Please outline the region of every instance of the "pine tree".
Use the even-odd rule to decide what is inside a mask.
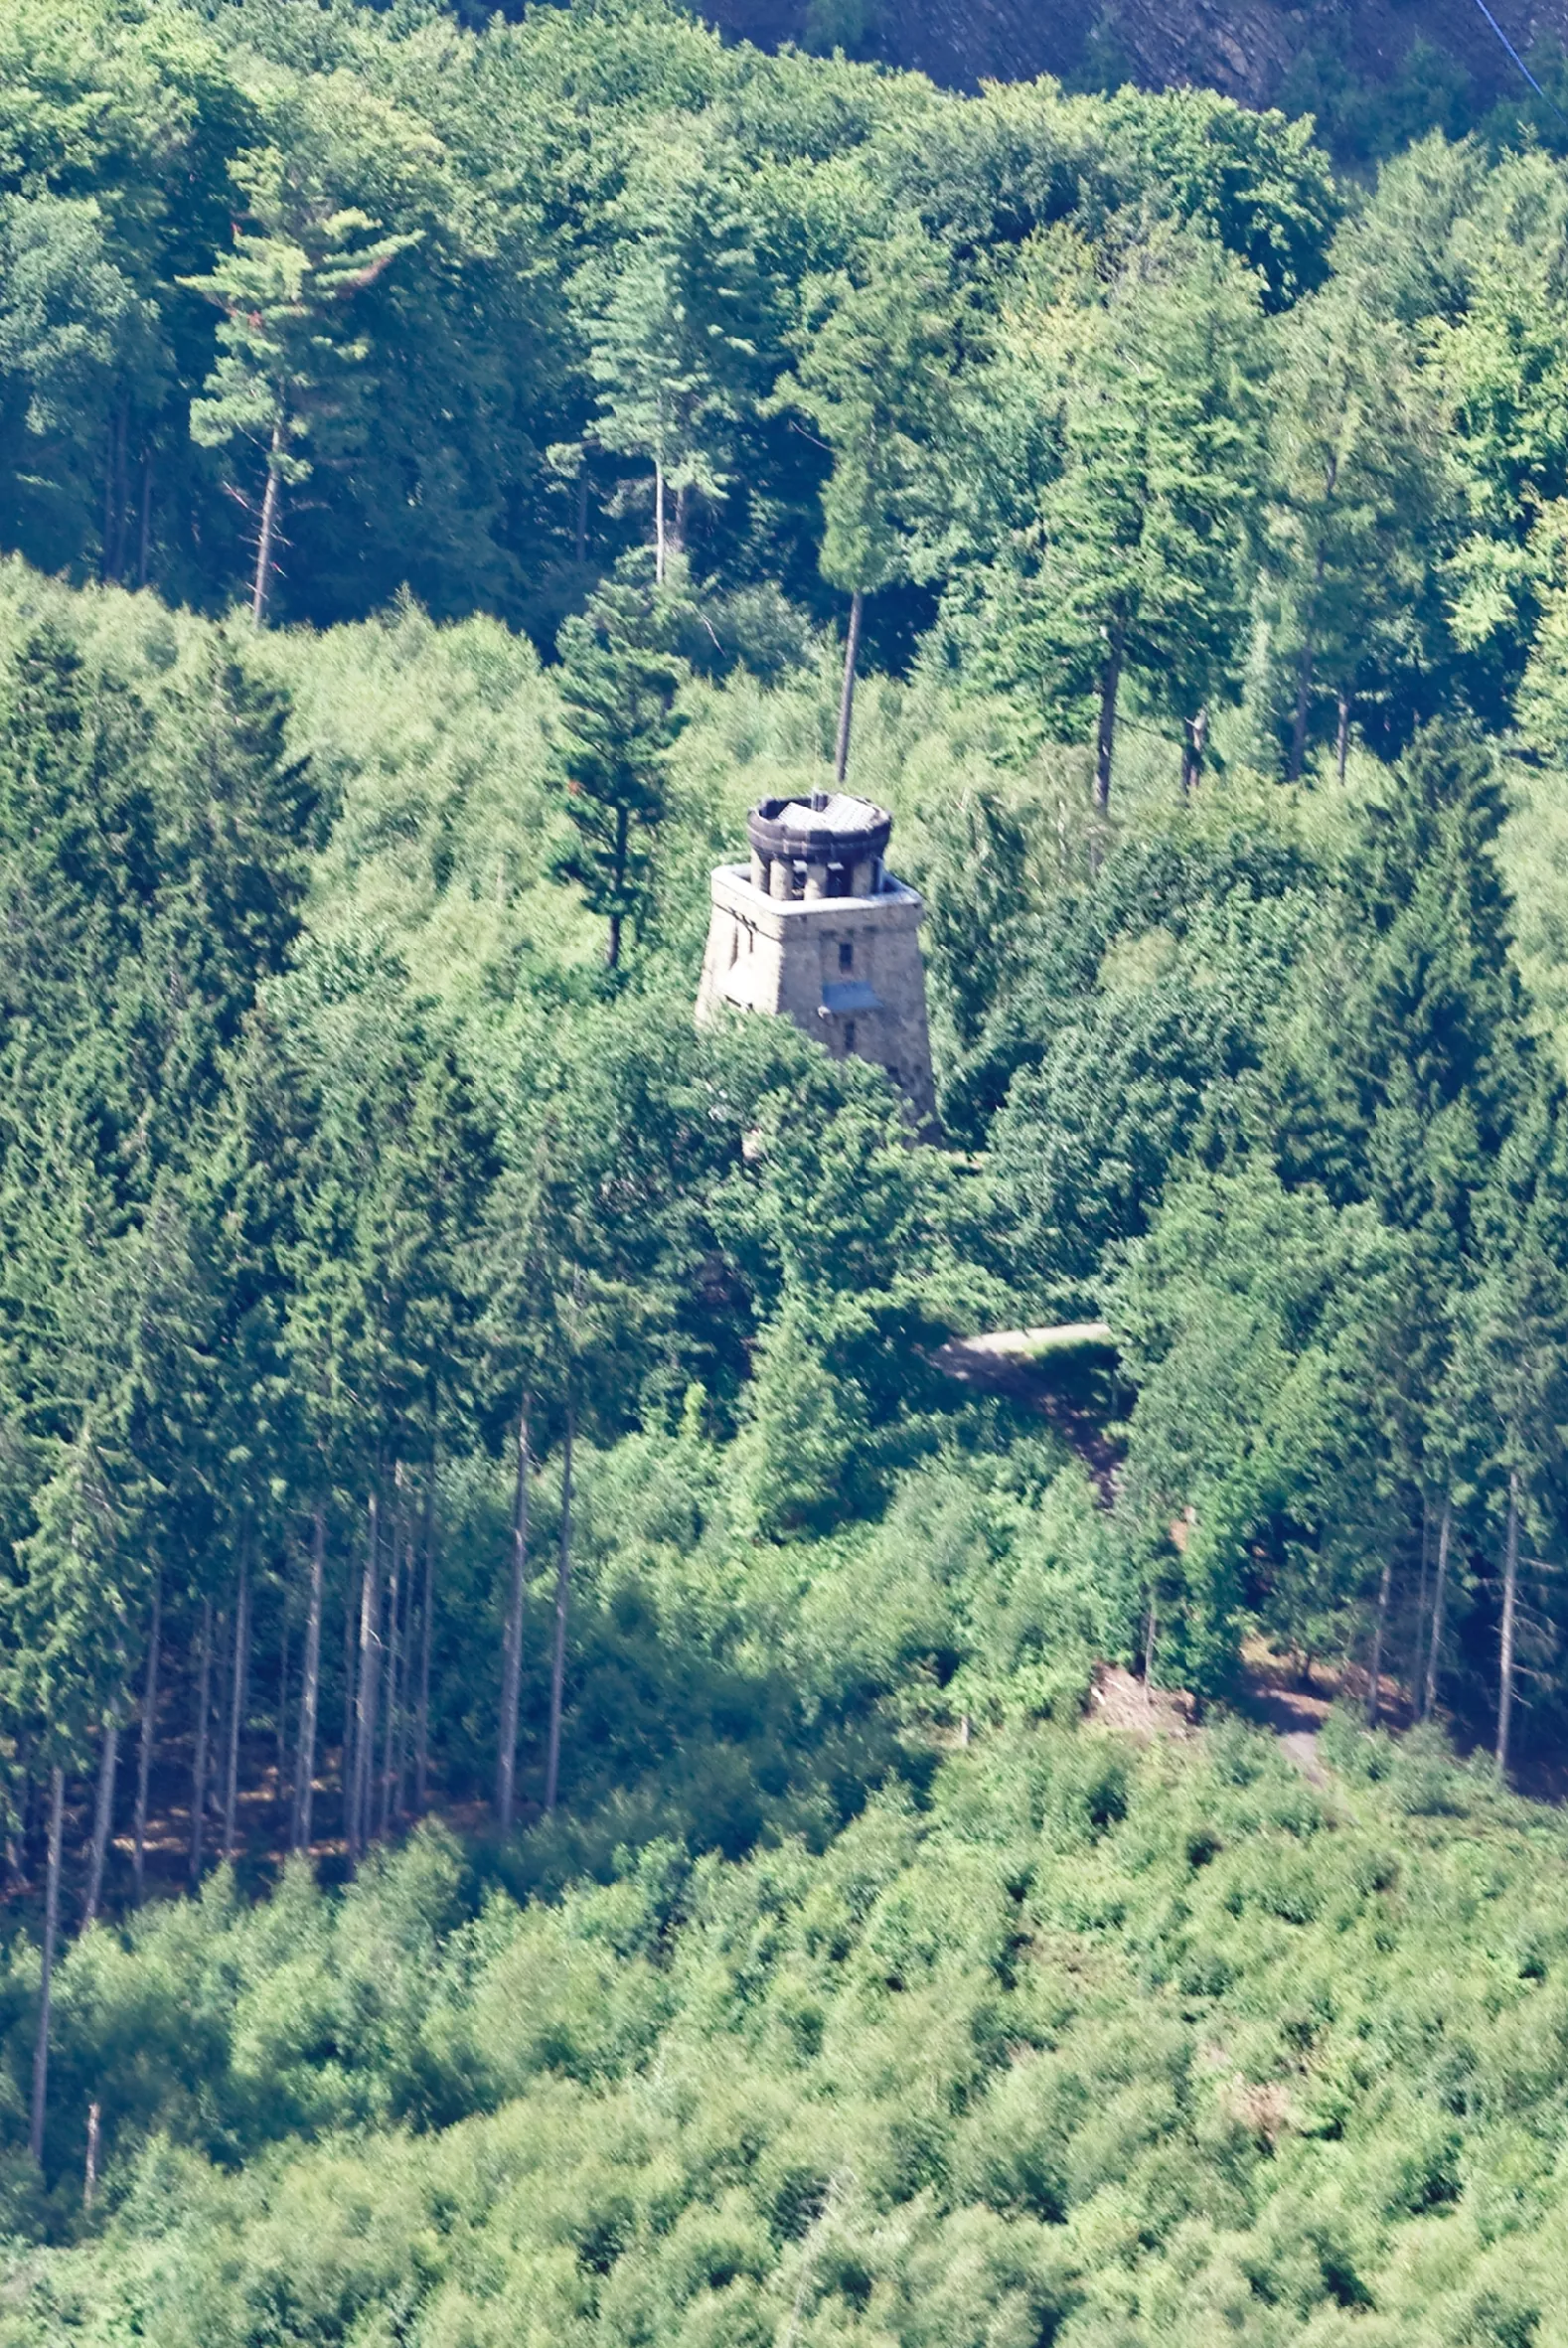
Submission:
[[[654,849],[668,802],[668,754],[686,722],[675,706],[684,667],[668,648],[657,592],[639,579],[637,557],[630,557],[592,598],[585,614],[564,621],[558,637],[561,715],[553,759],[577,842],[557,862],[557,874],[581,887],[588,908],[608,921],[606,964],[613,971],[620,962],[624,926],[646,919],[654,898]]]

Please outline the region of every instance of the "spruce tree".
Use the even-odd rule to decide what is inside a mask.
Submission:
[[[670,650],[657,590],[640,577],[641,562],[634,556],[624,561],[591,600],[585,613],[564,621],[557,639],[561,711],[553,758],[576,843],[556,863],[557,874],[579,885],[589,909],[607,920],[606,966],[613,971],[620,962],[624,926],[645,920],[654,900],[654,850],[668,804],[668,754],[686,722],[675,706],[685,667]]]

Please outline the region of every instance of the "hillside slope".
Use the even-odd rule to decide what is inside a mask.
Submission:
[[[475,1901],[456,1848],[428,1829],[334,1901],[295,1875],[271,1908],[243,1909],[217,1882],[203,1903],[142,1918],[124,1951],[99,1934],[75,1952],[66,1993],[115,2092],[164,2092],[155,2133],[101,2236],[17,2266],[0,2304],[3,2348],[149,2339],[166,2348],[268,2342],[483,2348],[906,2343],[906,2348],[1185,2348],[1561,2344],[1568,1957],[1561,1818],[1512,1800],[1418,1736],[1397,1748],[1336,1721],[1331,1786],[1309,1788],[1263,1735],[1234,1725],[1143,1751],[1090,1729],[1007,1731],[946,1762],[926,1804],[889,1791],[822,1854],[791,1841],[736,1864],[657,1846],[550,1907]],[[236,2167],[235,2153],[273,2134],[272,2151]]]
[[[1033,0],[708,0],[704,10],[726,34],[772,48],[788,40],[823,47],[839,42],[852,52],[922,72],[944,85],[970,89],[989,79],[1020,79],[1046,74],[1096,86],[1127,78],[1152,89],[1191,84],[1212,86],[1250,106],[1307,102],[1343,84],[1383,92],[1410,78],[1412,46],[1426,44],[1436,60],[1414,66],[1414,78],[1447,86],[1448,99],[1478,107],[1527,95],[1516,70],[1472,0],[1439,0],[1417,12],[1402,0],[1362,0],[1348,8],[1324,0],[1289,6],[1282,0],[1183,0],[1166,7],[1149,0],[1069,0],[1048,8]],[[1557,1],[1500,0],[1492,13],[1520,52],[1547,51],[1568,33],[1568,11]]]

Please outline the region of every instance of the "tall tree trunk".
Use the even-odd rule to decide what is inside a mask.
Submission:
[[[11,1783],[16,1789],[16,1800],[8,1800],[4,1845],[7,1891],[14,1894],[20,1893],[24,1887],[25,1815],[24,1809],[26,1757],[24,1741],[19,1738],[13,1758]]]
[[[1338,784],[1342,787],[1345,782],[1347,763],[1351,703],[1347,692],[1341,688],[1337,701],[1336,771]]]
[[[566,1409],[563,1441],[561,1499],[545,1803],[546,1813],[551,1812],[557,1802],[565,1643],[569,1587],[573,1413],[569,1400]]]
[[[295,1791],[289,1780],[288,1763],[289,1746],[288,1725],[291,1711],[292,1614],[292,1592],[285,1572],[280,1612],[278,1669],[274,1740],[275,1807],[280,1815],[293,1816]]]
[[[411,1531],[404,1549],[402,1581],[399,1687],[392,1798],[392,1814],[399,1824],[410,1816],[408,1779],[411,1753],[413,1708],[409,1693],[415,1666],[414,1644],[416,1609],[416,1547]]]
[[[224,1817],[223,1857],[230,1862],[235,1858],[240,1744],[247,1697],[250,1596],[247,1547],[242,1545],[238,1564],[232,1670]]]
[[[835,757],[835,783],[842,789],[845,784],[851,743],[854,700],[862,622],[863,598],[862,590],[857,587],[852,594],[844,664]]]
[[[108,583],[113,577],[114,501],[116,477],[115,450],[117,417],[107,425],[104,453],[103,501],[100,529],[100,554],[99,573],[100,583]]]
[[[351,1858],[361,1857],[368,1842],[371,1824],[379,1681],[380,1639],[379,1504],[374,1494],[369,1502],[369,1532],[361,1598],[359,1685],[356,1719],[356,1760]]]
[[[1124,656],[1124,631],[1119,625],[1110,632],[1106,656],[1100,675],[1094,798],[1096,810],[1103,818],[1109,812],[1119,692]]]
[[[95,2099],[89,2103],[85,2154],[83,2189],[83,2212],[90,2215],[96,2196],[100,2143],[101,2104]]]
[[[1304,771],[1316,654],[1315,627],[1326,563],[1325,549],[1321,542],[1316,551],[1313,592],[1308,614],[1308,623],[1298,664],[1297,687],[1289,776],[1292,782],[1300,781]],[[1331,455],[1326,478],[1327,493],[1332,496],[1336,476],[1336,457]]]
[[[423,1815],[427,1806],[429,1708],[435,1580],[435,1458],[432,1454],[424,1511],[424,1580],[421,1616],[420,1686],[418,1704],[415,1761],[415,1805],[417,1814]]]
[[[265,621],[281,491],[278,464],[283,444],[283,425],[281,420],[274,426],[268,460],[258,536],[251,603],[252,624],[259,628]]]
[[[656,540],[656,585],[663,586],[666,574],[666,486],[662,462],[656,459],[655,478]]]
[[[161,1629],[161,1573],[155,1581],[141,1715],[137,1787],[133,1840],[134,1898],[139,1905],[143,1897],[145,1848],[151,1766],[156,1730]]]
[[[1440,1524],[1432,1603],[1431,1625],[1422,1701],[1422,1718],[1430,1718],[1434,1710],[1443,1640],[1446,1588],[1452,1529],[1453,1504],[1451,1495],[1445,1495]]]
[[[1184,721],[1180,788],[1184,797],[1188,796],[1201,777],[1206,748],[1208,725],[1207,704],[1201,706],[1194,717]]]
[[[511,1833],[514,1813],[516,1755],[520,1706],[523,1617],[529,1526],[529,1398],[525,1396],[520,1414],[517,1454],[511,1569],[504,1632],[502,1692],[496,1787],[496,1815],[501,1834]]]
[[[128,402],[123,392],[117,405],[113,443],[113,523],[108,558],[108,577],[117,581],[123,577],[129,498],[127,468]]]
[[[294,1802],[292,1848],[308,1853],[311,1843],[313,1799],[316,1754],[324,1569],[325,1511],[318,1503],[313,1518],[310,1580],[300,1706],[299,1740]]]
[[[83,1908],[83,1928],[95,1922],[100,1907],[107,1849],[110,1836],[116,1784],[119,1735],[118,1701],[104,1718],[86,1893]]]
[[[210,1599],[203,1599],[200,1637],[196,1730],[193,1760],[193,1789],[191,1810],[190,1870],[193,1883],[199,1882],[202,1866],[207,1791],[211,1662],[212,1644],[212,1607]]]
[[[611,970],[618,969],[622,940],[623,916],[620,900],[624,888],[629,853],[629,810],[624,806],[618,806],[616,812],[612,872],[612,900],[606,949],[606,967]]]
[[[152,456],[150,446],[143,453],[138,555],[138,588],[145,588],[148,582],[150,557],[150,533],[153,477]]]
[[[343,1713],[340,1770],[342,1801],[342,1828],[346,1848],[352,1845],[354,1789],[357,1776],[357,1757],[354,1732],[359,1700],[357,1676],[356,1614],[351,1564],[346,1574],[343,1598],[344,1630]]]
[[[1517,1467],[1510,1469],[1505,1543],[1504,1577],[1499,1665],[1499,1688],[1495,1758],[1498,1772],[1507,1774],[1513,1694],[1520,1487]]]
[[[1367,1727],[1375,1727],[1380,1708],[1382,1666],[1391,1585],[1391,1560],[1385,1556],[1380,1575],[1366,1709]]]
[[[378,1803],[379,1830],[385,1837],[391,1825],[399,1690],[399,1609],[401,1589],[402,1546],[401,1468],[398,1462],[394,1469],[394,1482],[399,1488],[394,1513],[391,1568],[387,1593],[386,1694],[382,1764]]]
[[[42,1957],[39,2018],[33,2065],[30,2136],[30,2152],[35,2163],[42,2163],[47,2104],[53,1974],[59,1918],[64,1802],[64,1769],[58,1764],[52,1770],[51,1781],[44,1933]]]

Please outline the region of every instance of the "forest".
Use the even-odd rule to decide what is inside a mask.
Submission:
[[[1563,2343],[1568,2200],[1568,126],[1526,91],[1460,136],[1394,112],[1347,158],[1303,114],[1248,111],[1211,91],[991,83],[972,96],[846,56],[731,44],[669,0],[585,0],[482,24],[423,0],[0,0],[0,2348],[1045,2348]],[[882,1071],[761,1017],[694,1023],[709,877],[758,800],[824,786],[836,760],[894,820],[892,863],[920,892],[941,1133],[919,1139]],[[1108,1326],[1004,1391],[955,1380],[944,1347],[979,1332]],[[1328,1695],[1307,1757],[1259,1718],[1262,1668]]]

